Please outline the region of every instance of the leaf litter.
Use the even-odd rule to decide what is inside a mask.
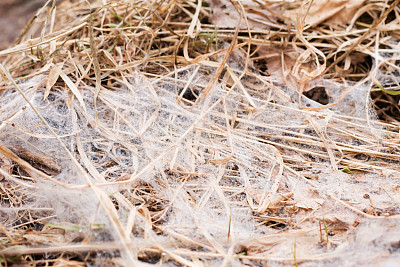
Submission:
[[[394,94],[398,88],[399,36],[399,1],[154,1],[78,1],[63,1],[57,5],[51,1],[37,13],[15,45],[0,52],[1,61],[0,98],[0,260],[1,264],[119,266],[255,266],[376,265],[395,266],[399,261],[399,189],[397,182],[400,172],[398,95]]]

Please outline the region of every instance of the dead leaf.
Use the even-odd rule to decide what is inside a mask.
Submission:
[[[314,210],[318,208],[324,203],[324,199],[318,198],[311,198],[307,199],[304,199],[296,203],[295,206],[299,208],[306,209],[310,209]]]
[[[12,171],[12,161],[8,158],[6,157],[2,154],[0,154],[0,168],[7,173],[11,175]],[[1,173],[0,175],[0,180],[1,182],[4,178],[4,177]]]
[[[349,24],[356,12],[363,4],[366,0],[320,0],[318,1],[313,1],[309,11],[305,19],[306,24],[311,25],[309,26],[314,27],[324,22],[331,24],[340,25],[345,25]],[[306,8],[304,6],[296,10],[285,14],[289,17],[293,15],[293,13],[305,12]]]
[[[209,161],[213,163],[216,164],[225,164],[231,160],[233,156],[232,153],[231,155],[225,158],[213,159]]]
[[[244,5],[245,13],[250,29],[270,29],[272,25],[275,29],[281,27],[277,24],[275,22],[280,15],[278,10],[272,9],[269,8],[268,4],[264,4],[254,1],[247,1]],[[235,28],[238,24],[240,15],[232,3],[228,0],[211,0],[211,6],[212,13],[210,19],[211,23],[212,23],[218,27],[231,28]],[[241,29],[246,29],[247,25],[245,20],[242,20],[239,27]]]
[[[78,100],[81,105],[82,106],[85,111],[86,109],[85,103],[81,94],[77,87],[67,75],[62,71],[61,70],[60,77],[63,79],[67,86]]]
[[[82,262],[71,260],[66,260],[62,258],[57,258],[59,259],[56,259],[53,265],[55,267],[73,267],[86,266],[86,264]]]
[[[36,232],[31,232],[23,235],[24,239],[31,244],[42,244],[57,243],[61,243],[65,241],[64,238],[65,237],[61,234],[51,234]]]
[[[44,99],[47,99],[51,89],[57,81],[62,71],[63,63],[59,63],[55,65],[50,69],[50,70],[46,85],[46,89],[44,95]]]
[[[345,25],[349,24],[360,7],[364,5],[365,0],[350,0],[345,3],[345,4],[343,9],[327,21],[328,24],[341,25]]]
[[[227,0],[212,0],[211,3],[211,7],[212,13],[210,17],[210,21],[218,27],[228,27],[232,28],[236,26],[237,25],[239,20],[239,16],[233,5]],[[242,20],[240,27],[241,28],[245,27],[245,24]]]
[[[61,171],[61,169],[53,159],[42,155],[28,149],[24,148],[20,146],[14,146],[10,148],[14,153],[22,159],[28,162],[34,167],[48,174],[53,176],[58,175]]]
[[[284,204],[283,202],[286,201],[291,198],[294,194],[291,192],[283,194],[281,193],[275,193],[272,197],[264,199],[265,200],[261,202],[263,203],[258,207],[257,212],[262,213],[266,211],[267,210],[276,210],[281,208]],[[265,203],[266,203],[266,205],[262,204]]]
[[[113,67],[116,68],[118,67],[118,65],[114,58],[111,54],[111,53],[106,50],[102,50],[103,54],[104,52],[105,57],[110,64],[112,64]]]
[[[265,59],[265,63],[267,68],[267,74],[274,78],[276,82],[285,85],[290,88],[299,88],[299,82],[293,73],[296,66],[296,73],[306,72],[304,73],[311,73],[313,69],[313,62],[297,62],[299,57],[304,50],[300,48],[295,49],[291,47],[284,48],[270,47],[261,47],[258,51],[259,59]],[[303,91],[305,92],[313,88],[313,82],[306,82]]]
[[[277,20],[288,21],[286,24],[291,21],[291,24],[296,24],[298,16],[305,16],[305,22],[313,27],[318,25],[323,22],[336,25],[345,25],[349,24],[359,8],[364,4],[365,0],[320,0],[318,1],[313,1],[311,6],[307,14],[308,5],[302,5],[295,1],[291,4],[285,1],[285,3],[280,5],[276,3],[261,3],[253,1],[244,3],[245,12],[249,25],[251,29],[270,29],[271,27],[279,29],[282,26],[276,23]],[[219,27],[234,27],[237,25],[239,16],[238,12],[229,0],[211,0],[211,7],[212,13],[209,21]],[[240,26],[241,29],[248,28],[244,20]]]
[[[321,221],[325,220],[326,223],[333,224],[351,225],[352,225],[355,223],[358,218],[356,214],[349,213],[347,214],[326,214],[323,216],[316,217]]]

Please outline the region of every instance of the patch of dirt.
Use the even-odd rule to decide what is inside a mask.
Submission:
[[[4,25],[0,29],[0,50],[7,48],[10,44],[16,40],[28,22],[35,14],[38,9],[47,1],[43,0],[0,0],[0,25]]]

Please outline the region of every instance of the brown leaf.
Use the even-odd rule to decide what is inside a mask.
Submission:
[[[296,65],[297,67],[297,72],[303,72],[311,73],[313,68],[312,63],[301,63],[296,61],[300,55],[304,50],[300,48],[295,49],[291,47],[283,48],[285,49],[274,47],[261,47],[258,51],[259,58],[265,59],[265,63],[267,68],[267,74],[274,78],[277,83],[283,84],[291,88],[298,88],[298,81],[293,72]],[[305,92],[309,90],[314,86],[308,81],[305,85],[304,90]]]
[[[310,209],[314,210],[321,206],[324,202],[324,199],[318,198],[308,198],[310,199],[305,199],[301,200],[295,204],[296,207],[304,209]]]
[[[349,24],[356,12],[363,4],[366,0],[319,0],[317,1],[313,1],[309,11],[305,19],[305,22],[313,27],[318,25],[325,21],[328,23],[338,25],[344,25]],[[292,18],[294,14],[298,14],[300,12],[305,12],[306,8],[304,6],[298,9],[287,12],[285,15]]]
[[[209,161],[213,163],[216,164],[225,164],[231,160],[233,156],[232,153],[231,155],[225,158],[213,159]]]
[[[352,1],[348,1],[344,4],[344,8],[341,11],[337,13],[328,20],[327,23],[337,25],[342,25],[349,24],[360,7],[364,4],[365,0],[350,0]]]
[[[47,99],[51,89],[57,81],[61,73],[63,65],[63,63],[59,63],[55,65],[50,69],[50,70],[46,85],[46,89],[44,95],[44,99]]]
[[[8,158],[6,157],[2,154],[0,154],[0,168],[7,173],[10,174],[12,173],[12,161]],[[4,178],[4,177],[1,173],[0,175],[0,180],[1,182]]]
[[[83,99],[83,97],[77,87],[71,79],[62,71],[60,72],[60,76],[64,81],[67,86],[78,100],[78,101],[84,109],[85,111],[86,109],[85,101]]]
[[[211,3],[211,7],[212,13],[210,17],[210,21],[214,24],[219,27],[234,27],[238,24],[239,16],[233,5],[231,4],[229,0],[212,0]],[[242,21],[240,28],[243,28],[246,24]]]
[[[61,169],[53,159],[42,155],[35,152],[27,149],[20,146],[15,146],[11,147],[11,149],[14,153],[22,159],[30,163],[36,168],[50,175],[54,176],[60,173]]]
[[[53,266],[56,267],[73,267],[86,266],[86,264],[82,262],[72,260],[68,260],[61,258],[57,258],[59,259],[56,259]]]
[[[270,29],[271,26],[278,27],[280,26],[275,23],[276,19],[276,15],[280,12],[273,12],[276,10],[270,10],[267,4],[263,5],[255,1],[254,2],[248,1],[244,4],[245,10],[245,14],[248,22],[248,26],[252,29]],[[240,15],[232,3],[228,0],[211,0],[211,7],[212,13],[210,17],[210,21],[218,27],[222,27],[233,28],[238,25]],[[240,24],[239,28],[246,29],[247,25],[245,20],[242,20]]]
[[[257,209],[257,212],[262,213],[268,210],[274,211],[279,209],[283,206],[285,206],[284,200],[285,201],[286,201],[291,198],[294,194],[291,192],[287,193],[276,193],[274,194],[270,197],[265,198]]]

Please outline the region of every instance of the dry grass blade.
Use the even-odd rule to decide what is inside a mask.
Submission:
[[[326,74],[331,68],[335,66],[344,59],[352,52],[353,52],[355,48],[363,42],[379,25],[382,21],[386,19],[390,12],[391,12],[399,5],[400,1],[400,0],[396,0],[391,3],[391,4],[379,18],[373,21],[373,23],[365,33],[354,42],[346,52],[342,55],[324,70],[321,74],[322,75]]]
[[[51,6],[47,3],[25,29],[17,44],[0,52],[0,264],[71,266],[230,266],[345,265],[388,264],[398,260],[400,209],[399,203],[400,151],[399,65],[400,21],[399,0],[322,1],[207,1],[203,0],[173,1],[66,0]]]

